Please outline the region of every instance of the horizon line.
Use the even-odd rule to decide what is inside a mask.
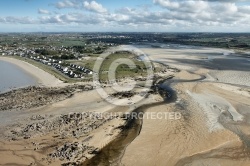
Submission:
[[[133,31],[119,31],[115,32],[107,31],[84,31],[86,32],[82,31],[83,32],[79,31],[38,31],[22,32],[13,31],[11,32],[0,32],[0,34],[17,33],[115,33],[113,34],[118,33],[221,33],[225,34],[230,33],[250,33],[250,32],[208,32],[210,31],[204,32],[153,32],[147,31],[143,32]]]

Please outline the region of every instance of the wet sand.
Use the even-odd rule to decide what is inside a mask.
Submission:
[[[224,55],[225,50],[208,48],[192,49],[172,49],[142,48],[143,51],[148,54],[151,59],[180,69],[180,72],[175,74],[170,85],[176,93],[176,100],[169,102],[163,102],[162,98],[158,95],[150,95],[149,98],[140,104],[145,105],[150,104],[149,107],[142,106],[144,114],[143,120],[134,122],[125,129],[126,121],[119,119],[109,121],[87,134],[80,137],[68,137],[66,142],[70,143],[68,148],[75,147],[74,142],[78,142],[76,149],[86,148],[82,156],[75,156],[71,160],[61,161],[57,158],[51,160],[43,159],[50,153],[57,155],[55,147],[60,148],[66,141],[58,138],[57,130],[38,137],[28,139],[12,140],[1,140],[1,155],[5,157],[0,164],[19,165],[37,164],[40,165],[59,165],[66,162],[74,162],[78,159],[81,164],[84,160],[86,165],[149,165],[176,165],[180,166],[185,165],[219,165],[226,166],[243,165],[250,165],[249,140],[250,130],[250,123],[249,119],[250,115],[250,101],[249,97],[250,88],[248,77],[242,77],[249,73],[249,61],[243,58],[232,61],[233,55]],[[73,112],[120,112],[122,113],[135,110],[139,105],[128,107],[117,107],[106,102],[98,95],[96,91],[91,91],[76,94],[70,98],[39,108],[27,110],[21,113],[16,111],[13,116],[16,121],[21,122],[11,126],[2,126],[2,131],[10,131],[18,125],[23,123],[29,125],[27,119],[34,115],[46,115],[52,118]],[[176,120],[170,119],[154,119],[146,118],[151,112],[155,113],[160,112],[164,113],[173,112],[178,112],[182,115],[181,119]],[[70,133],[77,128],[70,128]],[[18,118],[14,115],[23,115]],[[9,113],[4,112],[4,115]]]
[[[1,140],[0,144],[1,148],[0,155],[5,156],[0,162],[3,165],[50,165],[73,164],[80,164],[86,160],[90,159],[95,156],[101,149],[105,149],[111,142],[117,138],[126,127],[126,120],[120,117],[126,112],[133,110],[135,106],[115,106],[105,101],[95,90],[91,90],[91,85],[80,85],[77,84],[73,85],[58,87],[30,87],[9,92],[0,95],[1,105],[1,125],[0,130],[1,136]],[[107,119],[99,118],[98,113],[118,113],[119,116],[110,115]],[[150,95],[145,103],[159,100],[159,95]],[[139,93],[132,97],[123,101],[133,102],[134,98],[140,97]],[[77,119],[81,114],[85,115],[83,119]],[[15,62],[23,64],[20,60]],[[53,81],[52,84],[45,86],[54,86]],[[136,88],[138,90],[144,88]],[[137,131],[138,127],[134,127]],[[130,138],[135,138],[137,135]],[[127,131],[131,132],[128,128]]]
[[[180,111],[184,117],[180,120],[172,120],[144,119],[140,135],[135,138],[126,149],[122,159],[120,165],[151,165],[176,165],[180,166],[185,165],[226,165],[250,165],[249,140],[249,133],[250,125],[248,120],[250,112],[249,84],[248,77],[242,77],[249,73],[248,62],[245,67],[241,65],[242,61],[247,63],[247,59],[238,59],[231,61],[232,57],[228,57],[223,54],[224,50],[218,49],[202,49],[198,50],[188,49],[183,49],[179,50],[173,49],[156,49],[146,48],[142,50],[148,54],[151,59],[175,66],[182,70],[174,79],[172,88],[177,92],[178,100],[174,103],[168,104],[151,108],[146,111],[151,112]],[[219,63],[215,63],[211,60],[207,63],[207,59],[215,59],[213,58],[221,59]],[[198,80],[202,77],[206,79]],[[222,73],[227,71],[227,74]],[[217,74],[215,78],[214,73]]]

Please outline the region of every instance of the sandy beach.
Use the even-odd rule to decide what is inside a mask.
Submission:
[[[50,104],[34,108],[24,109],[20,111],[3,111],[1,116],[13,121],[4,120],[5,124],[0,129],[2,134],[0,155],[4,156],[0,164],[25,165],[59,165],[63,163],[72,164],[93,163],[97,165],[157,165],[182,166],[215,165],[230,166],[239,165],[246,166],[250,164],[250,128],[249,113],[250,107],[249,103],[250,91],[249,79],[248,75],[250,70],[248,60],[243,58],[236,59],[230,50],[215,49],[211,48],[177,49],[141,48],[153,61],[159,61],[167,65],[180,69],[180,72],[173,72],[170,67],[167,72],[169,76],[174,74],[174,78],[167,80],[163,85],[171,86],[175,93],[175,99],[164,101],[162,96],[158,94],[150,94],[147,99],[135,105],[121,106],[116,106],[107,102],[98,94],[96,90],[92,90],[88,87],[80,87],[76,85],[70,88],[49,74],[25,62],[9,58],[1,58],[1,59],[15,64],[33,75],[38,75],[40,83],[48,87],[58,87],[55,93],[62,92],[59,98],[55,97]],[[143,119],[128,127],[127,121],[121,118],[125,112],[136,111],[144,113]],[[153,113],[160,113],[165,114],[174,112],[181,115],[180,119],[162,118],[146,118]],[[98,119],[96,113],[119,113],[118,116],[108,119]],[[43,97],[50,94],[51,90],[43,89]],[[84,118],[80,120],[75,118],[84,112]],[[125,101],[134,102],[133,96]],[[30,94],[36,94],[36,90],[29,90]],[[29,98],[23,98],[31,103],[35,102]],[[66,87],[67,91],[60,89]],[[72,112],[74,116],[68,117]],[[96,118],[88,118],[93,116]]]
[[[119,136],[123,128],[127,123],[125,119],[120,117],[125,113],[133,110],[136,106],[119,106],[113,105],[106,101],[94,90],[92,85],[84,84],[64,84],[53,76],[34,66],[22,61],[10,58],[1,57],[2,60],[12,63],[24,70],[31,75],[35,75],[39,82],[39,87],[30,87],[14,90],[0,95],[1,113],[0,119],[1,121],[0,133],[1,131],[1,154],[4,158],[0,164],[5,165],[11,164],[12,165],[51,165],[71,164],[81,163],[93,157],[103,148]],[[160,99],[161,97],[157,95],[152,95],[147,100],[139,104],[150,103]],[[124,102],[132,102],[141,96],[139,88],[137,94],[130,98],[124,98]],[[104,117],[99,117],[99,114],[108,114]],[[109,91],[111,84],[105,90]]]
[[[248,147],[250,139],[248,130],[250,129],[248,117],[250,108],[249,101],[249,76],[245,75],[250,73],[248,67],[241,68],[240,62],[248,59],[239,59],[239,65],[236,59],[233,64],[227,63],[227,59],[230,59],[234,57],[225,57],[223,53],[227,50],[215,49],[183,49],[179,50],[175,49],[154,49],[146,48],[142,50],[148,54],[151,59],[169,64],[183,70],[175,76],[176,81],[174,82],[173,87],[177,93],[178,99],[174,102],[166,105],[153,107],[145,111],[148,112],[159,112],[178,111],[182,113],[183,117],[180,121],[166,119],[162,120],[156,119],[144,119],[142,129],[140,135],[127,147],[122,159],[120,165],[130,165],[131,162],[135,165],[194,165],[224,165],[228,166],[239,165],[250,165],[250,155]],[[218,68],[217,64],[210,60],[209,62],[205,59],[217,59],[225,62],[220,64],[222,69]],[[204,79],[199,80],[202,76],[205,76]],[[229,65],[232,65],[231,71]]]
[[[95,112],[107,112],[113,110],[123,110],[123,108],[116,108],[103,100],[96,91],[89,91],[93,87],[90,85],[72,85],[64,83],[48,73],[28,63],[13,58],[5,57],[0,57],[0,60],[12,63],[37,79],[38,85],[42,88],[26,88],[12,91],[1,97],[1,129],[1,152],[2,158],[0,165],[31,165],[35,164],[48,165],[59,165],[64,162],[71,162],[82,161],[95,155],[91,152],[103,147],[111,141],[119,134],[120,130],[116,128],[124,124],[124,120],[118,118],[104,119],[97,119]],[[73,146],[76,140],[79,146],[85,151],[80,158],[77,156],[71,156],[69,161],[64,155],[64,160],[61,162],[54,146],[60,148],[60,146]],[[68,116],[72,114],[80,114],[85,113],[87,117],[92,116],[96,118],[84,119],[80,122],[76,119],[68,117],[72,124],[78,123],[85,127],[80,130],[78,126],[66,124],[65,119],[61,119],[62,116]],[[76,130],[79,130],[74,136],[68,135]],[[57,126],[60,121],[61,127]],[[85,142],[83,147],[81,141]],[[48,157],[49,154],[55,157]],[[63,138],[58,138],[60,134]],[[30,128],[27,130],[24,128]],[[68,132],[66,130],[72,130]]]
[[[108,119],[98,118],[98,113],[103,112],[128,110],[125,108],[117,108],[104,101],[100,97],[96,91],[79,92],[76,88],[77,93],[72,97],[68,97],[59,99],[59,103],[54,97],[54,103],[29,109],[23,109],[18,111],[14,110],[10,111],[1,111],[1,117],[6,119],[1,121],[1,155],[5,157],[0,162],[3,166],[7,164],[22,165],[38,164],[45,165],[59,165],[63,163],[76,162],[81,162],[95,155],[95,152],[102,148],[116,137],[120,132],[119,126],[124,125],[125,121],[119,118],[106,115]],[[74,145],[80,148],[73,153],[77,153],[81,152],[81,156],[71,156],[70,152],[68,152]],[[27,103],[32,102],[32,100],[26,97],[25,99]],[[65,146],[69,149],[59,149]],[[64,154],[64,156],[60,156],[59,153]],[[87,98],[86,95],[92,96]],[[51,91],[47,92],[51,95]],[[15,154],[11,153],[15,150]],[[63,158],[63,160],[59,160],[59,158]]]

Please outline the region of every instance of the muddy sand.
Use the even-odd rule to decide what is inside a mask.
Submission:
[[[182,113],[183,118],[179,120],[159,119],[144,119],[140,134],[128,145],[122,158],[119,164],[122,165],[151,165],[172,165],[181,166],[186,165],[190,166],[211,165],[231,166],[238,165],[250,165],[250,153],[249,149],[250,137],[249,133],[250,129],[249,119],[250,111],[250,98],[249,63],[247,59],[239,58],[232,55],[225,56],[224,52],[228,50],[203,48],[205,49],[158,49],[144,48],[143,51],[148,54],[152,60],[164,62],[166,64],[170,64],[182,70],[175,78],[171,85],[177,94],[177,100],[169,104],[154,107],[146,109],[145,112],[165,112],[178,111]]]
[[[119,106],[112,105],[101,98],[95,90],[85,91],[75,87],[70,91],[57,96],[51,95],[52,103],[45,105],[39,105],[35,108],[28,103],[34,103],[31,98],[27,104],[20,102],[18,108],[28,108],[17,110],[11,110],[5,107],[1,112],[2,125],[0,130],[2,134],[0,150],[1,159],[0,164],[5,165],[84,165],[150,165],[186,166],[215,165],[229,166],[240,165],[245,166],[250,165],[250,110],[249,59],[235,56],[232,50],[212,49],[214,48],[176,49],[141,48],[152,60],[177,68],[181,71],[168,74],[175,76],[161,85],[173,88],[174,94],[169,100],[164,100],[168,93],[153,93],[140,103],[135,105]],[[143,120],[129,121],[122,116],[129,111],[138,111],[143,113]],[[170,118],[147,118],[152,113],[164,113],[181,113],[181,118],[176,119]],[[100,118],[97,113],[101,112],[110,114],[115,112],[120,114],[106,118]],[[136,94],[114,94],[114,96],[130,97]],[[46,90],[42,90],[41,99],[46,100]],[[1,102],[10,105],[11,101],[3,98]],[[55,92],[60,91],[64,86],[53,90]],[[128,99],[133,102],[132,98]]]

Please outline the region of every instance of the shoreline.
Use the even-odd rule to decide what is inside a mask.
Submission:
[[[2,61],[10,63],[18,67],[25,72],[31,76],[36,79],[38,85],[47,86],[45,87],[50,87],[65,86],[66,84],[61,81],[54,76],[39,68],[27,62],[22,61],[11,57],[0,57],[0,61]]]
[[[180,67],[180,72],[175,74],[173,82],[173,88],[176,93],[176,100],[168,104],[158,105],[154,107],[150,107],[144,112],[169,112],[173,111],[181,113],[183,118],[177,121],[160,119],[143,119],[142,124],[137,124],[133,131],[128,135],[128,139],[120,140],[120,136],[126,137],[126,131],[120,130],[124,121],[112,121],[90,133],[81,137],[83,141],[88,140],[83,144],[92,143],[91,151],[87,152],[81,160],[88,159],[97,162],[103,162],[102,155],[98,157],[98,154],[104,153],[105,158],[106,154],[110,154],[108,159],[121,164],[119,165],[131,165],[132,162],[136,165],[154,165],[157,161],[159,165],[165,165],[166,159],[169,165],[181,164],[186,162],[195,163],[210,161],[214,162],[212,158],[216,158],[217,154],[224,153],[229,158],[225,160],[218,159],[222,165],[231,162],[241,162],[246,165],[250,163],[250,161],[243,161],[240,159],[249,159],[249,154],[244,154],[244,149],[240,149],[242,145],[250,145],[249,134],[249,127],[245,124],[250,123],[249,118],[249,90],[241,88],[239,83],[249,82],[238,78],[249,69],[242,70],[241,60],[234,61],[221,54],[210,55],[213,50],[205,50],[201,56],[198,56],[202,50],[192,51],[194,50],[169,50],[167,53],[160,49],[144,49],[151,55],[153,60],[161,60],[163,64],[171,64],[171,66]],[[114,107],[110,108],[110,104],[101,99],[95,91],[81,93],[69,99],[55,103],[40,112],[52,113],[66,115],[67,111],[76,112],[85,110],[92,112],[100,111],[105,112],[123,112],[129,108]],[[228,81],[232,79],[232,73],[229,69],[233,66],[238,73],[235,86],[227,85]],[[213,75],[206,77],[213,70],[219,73],[226,71],[231,73],[229,76],[224,74],[218,75],[217,80]],[[63,138],[62,132],[59,134],[45,139],[49,140]],[[37,138],[38,146],[38,150],[44,148],[44,142]],[[226,154],[226,144],[233,147],[232,154]],[[157,97],[151,96],[143,105],[145,106],[149,100],[162,101]],[[215,56],[212,61],[207,61],[211,56]],[[239,156],[237,160],[233,161],[234,155]],[[60,151],[56,151],[51,154],[58,155]],[[75,139],[79,142],[79,137],[71,137]],[[69,148],[75,144],[65,145]],[[237,146],[231,143],[238,142]],[[116,154],[117,149],[121,154]],[[219,59],[223,58],[223,64]],[[204,156],[201,162],[200,156]],[[69,141],[74,142],[70,137]],[[169,67],[169,71],[174,70]],[[173,154],[168,152],[173,150]],[[221,70],[218,66],[223,67]],[[231,65],[233,61],[235,65]],[[239,148],[238,152],[235,148]],[[20,60],[17,60],[19,65]],[[154,156],[150,158],[147,156]]]
[[[112,144],[115,140],[117,140],[120,134],[124,132],[124,131],[119,129],[123,126],[122,121],[124,124],[124,121],[118,120],[116,121],[112,121],[104,126],[91,133],[92,136],[87,137],[82,139],[84,142],[84,140],[88,140],[87,142],[93,145],[94,149],[93,148],[89,149],[94,151],[93,152],[91,151],[87,151],[85,157],[89,158],[89,159],[96,156],[96,151],[102,151],[108,144]],[[77,96],[61,101],[55,103],[51,105],[52,109],[54,106],[55,108],[51,110],[47,108],[42,111],[40,111],[44,113],[45,110],[50,110],[51,114],[53,110],[57,110],[58,112],[57,116],[66,115],[64,114],[63,113],[63,109],[61,109],[61,104],[65,107],[69,107],[65,109],[67,110],[65,111],[78,112],[76,108],[78,106],[78,99],[81,104],[83,105],[82,100],[85,95],[83,94],[85,93],[80,93],[81,97]],[[123,112],[120,108],[121,107],[114,107],[116,108],[108,109],[104,112],[115,111],[119,111]],[[37,143],[40,144],[41,140],[39,139],[27,136],[23,136],[28,139],[36,140]],[[88,104],[95,105],[97,100],[100,100],[100,96],[98,96],[98,99],[93,99],[93,103],[92,101],[91,103],[87,102]],[[55,151],[50,153],[58,157],[59,151]],[[108,105],[110,105],[104,101],[98,102],[97,103]],[[94,112],[98,110],[97,108],[92,108],[90,112]],[[14,59],[16,63],[20,64],[20,60],[16,60]],[[128,108],[123,108],[121,109],[125,109],[124,112],[127,111]],[[35,109],[36,114],[41,115]],[[103,141],[98,140],[103,137]],[[8,58],[6,58],[10,61],[13,59]],[[81,106],[81,110],[85,108]],[[19,138],[21,142],[22,142],[22,138]],[[93,92],[89,92],[90,94],[95,93]],[[28,134],[31,134],[26,132],[25,134],[30,135]],[[66,147],[67,146],[69,145],[65,143]],[[60,107],[57,107],[57,105],[60,105]],[[57,135],[53,137],[58,137],[58,135]],[[75,101],[72,103],[73,99]],[[69,106],[67,104],[72,104]],[[102,110],[102,112],[104,108],[103,106]],[[31,108],[31,113],[33,109]],[[86,108],[89,112],[89,107],[88,109]],[[77,103],[73,103],[77,101]],[[72,102],[68,103],[68,101]],[[87,139],[90,138],[90,140]],[[61,148],[61,146],[58,147]],[[36,159],[35,162],[37,162]],[[26,63],[25,61],[24,64]]]

